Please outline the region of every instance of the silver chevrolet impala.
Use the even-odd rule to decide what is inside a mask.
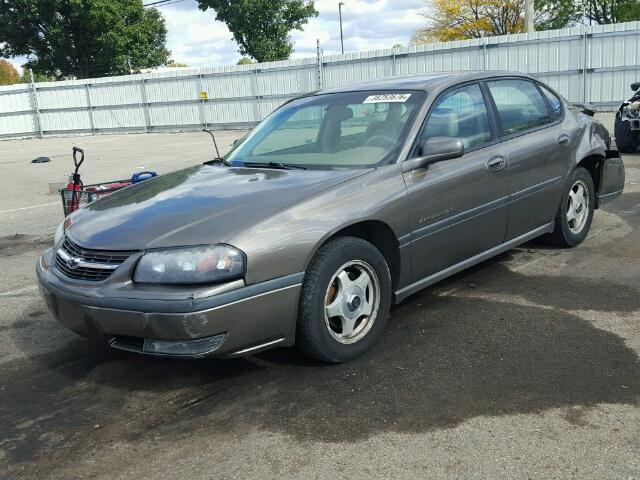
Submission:
[[[623,193],[624,165],[609,132],[587,111],[572,105],[547,86],[523,74],[484,71],[444,73],[382,80],[313,93],[286,103],[257,126],[227,156],[124,189],[70,215],[58,229],[53,247],[44,253],[36,266],[42,293],[57,320],[79,334],[103,337],[114,348],[151,355],[185,357],[249,355],[269,348],[295,345],[309,355],[327,362],[345,362],[371,349],[382,336],[391,305],[438,281],[538,236],[559,247],[575,247],[587,237],[596,208]]]

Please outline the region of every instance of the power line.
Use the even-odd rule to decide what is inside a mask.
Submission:
[[[144,7],[161,6],[171,5],[172,4],[179,3],[186,0],[158,0],[145,4],[143,4]]]

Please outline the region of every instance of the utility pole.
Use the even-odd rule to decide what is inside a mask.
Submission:
[[[341,49],[342,54],[344,54],[344,43],[343,32],[342,11],[342,7],[344,4],[344,2],[339,2],[339,15],[340,29]]]
[[[535,32],[534,18],[535,14],[534,7],[534,0],[525,0],[525,32],[530,33]]]

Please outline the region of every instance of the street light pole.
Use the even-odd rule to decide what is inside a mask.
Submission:
[[[339,15],[340,29],[341,49],[342,54],[344,54],[344,42],[343,34],[342,13],[342,7],[344,4],[344,2],[339,2]]]

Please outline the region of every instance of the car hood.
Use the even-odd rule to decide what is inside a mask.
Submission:
[[[238,168],[200,165],[158,177],[127,188],[104,198],[74,213],[67,221],[67,235],[80,246],[90,249],[109,250],[141,250],[151,248],[182,246],[225,242],[235,233],[290,205],[333,186],[366,173],[372,170],[293,170]]]

